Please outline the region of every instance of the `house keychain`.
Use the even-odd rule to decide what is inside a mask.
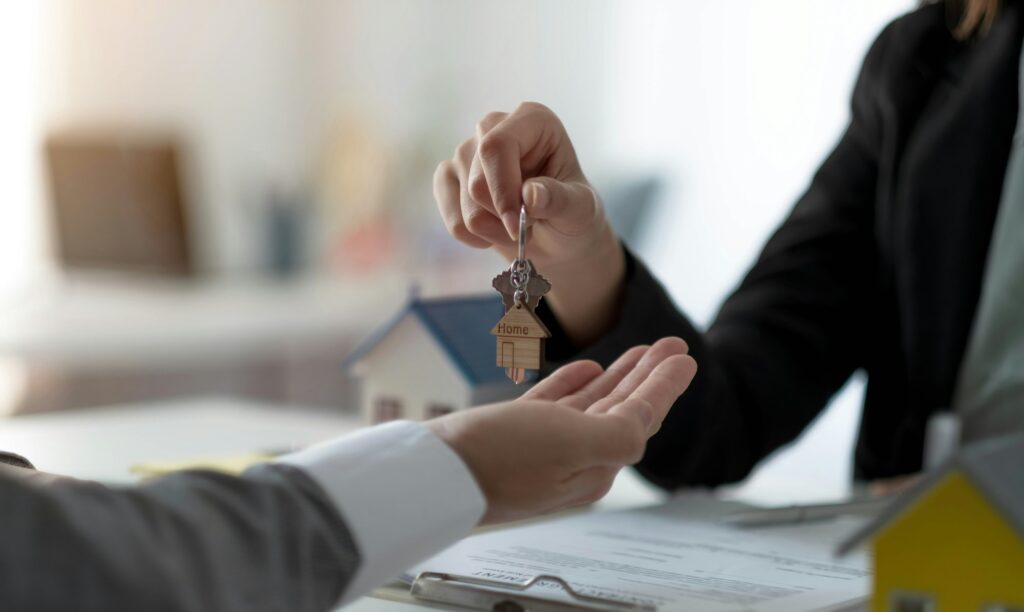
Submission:
[[[518,255],[506,271],[493,278],[492,285],[502,296],[505,314],[490,332],[496,337],[497,366],[505,368],[508,378],[517,384],[526,381],[526,370],[540,370],[544,357],[544,342],[551,334],[536,315],[535,310],[541,299],[550,289],[550,283],[537,273],[530,260],[525,258],[526,232],[526,211],[524,206],[520,210],[518,241]]]

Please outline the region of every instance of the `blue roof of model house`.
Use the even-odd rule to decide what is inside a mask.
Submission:
[[[495,342],[489,331],[504,312],[501,298],[497,295],[472,296],[425,299],[414,298],[390,321],[374,333],[345,360],[344,368],[348,369],[368,354],[408,315],[416,316],[438,345],[469,384],[475,386],[507,381],[504,370],[495,364]]]

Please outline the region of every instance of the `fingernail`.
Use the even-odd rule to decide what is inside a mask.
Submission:
[[[546,207],[550,199],[550,193],[547,187],[542,183],[533,183],[533,190],[532,198],[533,202],[533,207],[540,209]]]
[[[507,212],[502,215],[502,218],[509,234],[512,239],[518,239],[519,212]]]

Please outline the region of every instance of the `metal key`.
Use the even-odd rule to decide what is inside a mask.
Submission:
[[[544,356],[544,342],[551,334],[536,315],[535,310],[541,299],[551,288],[550,283],[539,274],[525,255],[526,235],[526,213],[524,205],[520,212],[517,257],[506,270],[493,279],[492,285],[502,296],[506,313],[490,332],[496,337],[496,348],[497,366],[505,368],[507,376],[517,384],[526,381],[526,370],[540,370]]]

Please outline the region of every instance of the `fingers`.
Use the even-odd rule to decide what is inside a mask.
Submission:
[[[675,337],[668,337],[661,339],[654,343],[632,370],[603,398],[598,400],[586,410],[591,413],[604,413],[630,396],[661,362],[672,356],[685,354],[689,348],[682,339]]]
[[[489,245],[509,247],[513,244],[500,220],[489,210],[475,201],[469,192],[469,174],[472,162],[477,150],[477,138],[470,138],[457,148],[452,163],[458,177],[459,189],[459,211],[463,224],[467,231],[479,241],[486,241]]]
[[[470,196],[479,204],[493,213],[495,210],[486,179],[482,169],[479,149],[473,157],[468,174],[468,188]],[[478,123],[476,131],[476,139],[477,143],[481,142],[490,131],[508,116],[508,113],[500,112],[492,112],[487,115]]]
[[[871,497],[879,497],[899,493],[910,488],[918,483],[922,477],[919,473],[914,475],[878,480],[869,483],[868,492]]]
[[[575,392],[602,374],[603,370],[599,364],[593,361],[578,361],[563,366],[522,395],[521,399],[557,401]]]
[[[583,233],[594,224],[595,219],[601,214],[598,197],[592,188],[584,182],[563,182],[550,177],[536,177],[523,182],[522,197],[531,220],[546,220],[553,229],[563,234],[574,236]]]
[[[678,354],[667,358],[658,364],[654,369],[631,393],[628,398],[609,409],[609,415],[620,415],[637,421],[642,425],[647,436],[653,435],[660,427],[662,422],[673,404],[689,385],[695,375],[697,368],[696,362],[688,355]]]
[[[474,202],[467,191],[465,182],[461,184],[460,203],[460,208],[467,229],[476,237],[487,242],[493,246],[508,247],[514,246],[515,242],[510,238],[500,220],[492,213]]]
[[[469,231],[463,219],[460,190],[460,182],[454,166],[451,161],[444,161],[438,167],[435,173],[433,186],[435,199],[442,219],[450,234],[459,241],[475,248],[484,248],[489,247],[490,243]]]
[[[663,358],[636,386],[627,397],[611,406],[605,411],[593,412],[589,410],[583,416],[587,423],[587,456],[592,465],[633,465],[642,458],[648,440],[658,429],[674,402],[690,384],[696,372],[696,362],[688,355],[677,353]],[[664,341],[658,341],[616,389],[616,393],[634,373],[640,370],[642,362],[652,355],[663,350],[658,345]],[[675,349],[682,348],[677,343]]]
[[[488,114],[477,125],[476,136],[459,145],[449,166],[439,167],[435,177],[435,196],[446,226],[455,237],[471,246],[482,247],[485,242],[502,250],[514,247],[518,238],[518,219],[520,207],[524,202],[523,177],[549,173],[552,167],[565,174],[558,177],[569,182],[562,183],[555,179],[535,184],[536,194],[530,196],[538,212],[547,215],[553,229],[571,236],[582,233],[600,211],[597,197],[583,179],[571,144],[557,116],[543,105],[523,102],[512,114],[496,112]]]
[[[547,108],[535,103],[524,103],[485,134],[479,142],[478,155],[494,210],[503,223],[509,236],[515,238],[518,233],[518,218],[522,195],[523,159],[528,156],[542,158],[555,151],[544,150],[554,140],[549,137],[556,126],[560,126],[554,114]]]
[[[583,421],[584,456],[589,465],[618,466],[635,464],[642,457],[647,440],[658,427],[674,401],[688,385],[696,370],[696,363],[685,353],[687,345],[680,338],[664,338],[650,346],[637,346],[626,352],[602,374],[594,378],[577,391],[558,402],[584,412]]]
[[[581,411],[585,410],[608,395],[627,375],[637,364],[646,353],[650,347],[643,345],[631,348],[618,358],[604,373],[590,381],[571,395],[565,397],[559,402]]]

